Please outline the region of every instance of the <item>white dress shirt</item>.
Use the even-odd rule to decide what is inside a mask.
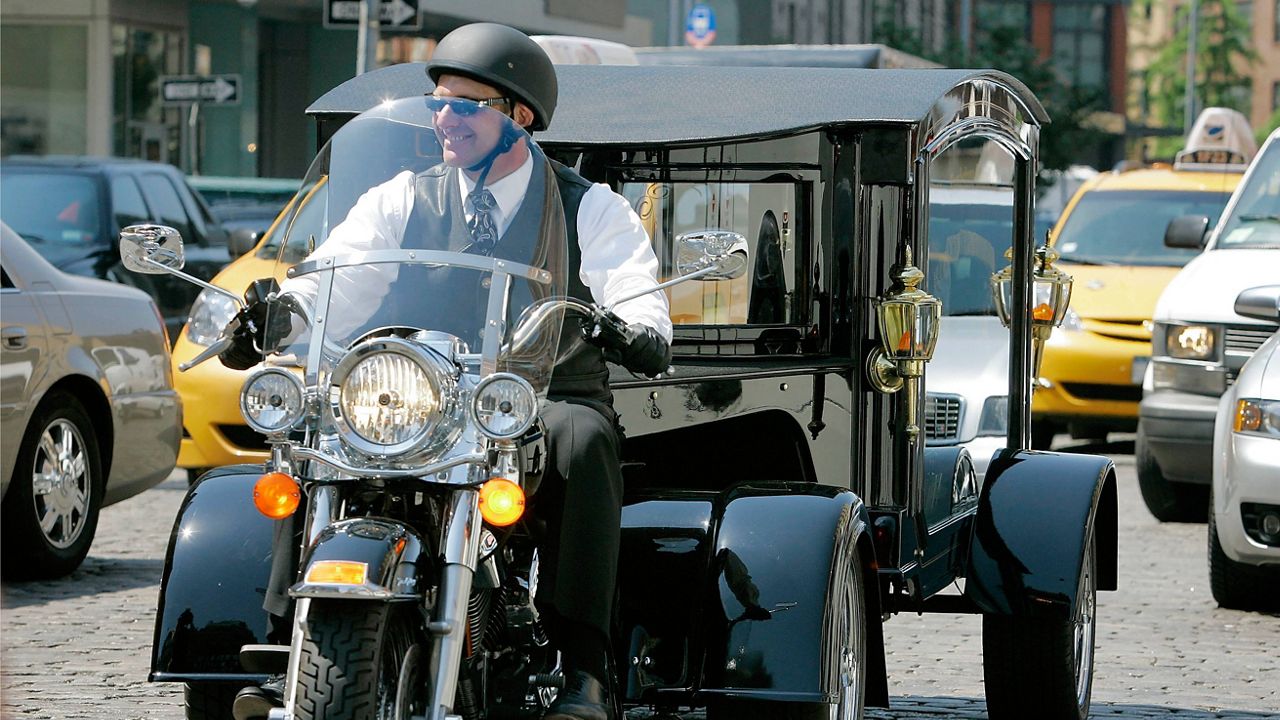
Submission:
[[[590,290],[593,301],[606,307],[619,298],[657,285],[658,261],[642,222],[625,198],[612,191],[607,185],[596,183],[588,189],[581,201],[577,218],[577,231],[581,258],[580,279]],[[413,207],[415,195],[415,174],[407,170],[362,195],[346,217],[308,259],[399,247]],[[522,204],[532,175],[533,158],[529,155],[517,170],[486,185],[497,203],[492,217],[501,237]],[[620,304],[612,310],[626,322],[648,325],[670,342],[673,330],[666,295],[659,290]],[[336,284],[331,304],[343,303],[344,307],[364,307],[380,298],[393,278],[389,276],[383,287],[375,288],[364,282],[359,288]],[[319,283],[314,274],[286,280],[281,290],[311,300],[315,298]],[[464,173],[459,173],[461,197],[467,198],[476,183]],[[468,222],[474,213],[470,202],[463,202]]]

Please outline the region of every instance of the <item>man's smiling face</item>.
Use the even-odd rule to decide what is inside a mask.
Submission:
[[[497,145],[504,128],[511,120],[496,108],[482,108],[475,114],[463,116],[446,107],[435,113],[435,129],[443,149],[445,162],[451,166],[469,168],[483,161],[488,153]],[[434,92],[437,97],[451,97],[479,100],[502,97],[497,89],[469,78],[448,74],[440,76]]]

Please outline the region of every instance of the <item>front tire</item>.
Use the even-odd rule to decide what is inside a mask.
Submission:
[[[1218,537],[1215,513],[1211,500],[1210,505],[1207,531],[1210,581],[1213,597],[1222,608],[1250,611],[1280,611],[1280,599],[1275,590],[1280,584],[1280,570],[1236,562],[1226,555]]]
[[[295,700],[297,720],[402,720],[410,715],[406,708],[418,714],[424,710],[415,703],[403,701],[397,713],[398,686],[402,672],[411,678],[413,668],[405,668],[405,658],[422,657],[410,651],[418,641],[414,607],[404,603],[388,604],[357,601],[312,600],[305,620]]]
[[[1086,545],[1078,588],[1076,613],[1071,618],[1050,618],[986,614],[983,619],[983,662],[988,714],[992,720],[1033,717],[1046,720],[1083,720],[1087,719],[1091,696],[1094,655],[1096,590],[1094,539],[1091,535]]]
[[[67,393],[55,391],[47,396],[34,413],[20,446],[9,489],[2,504],[3,574],[8,579],[49,579],[69,574],[79,566],[87,555],[95,533],[105,485],[97,438],[91,421],[80,402]]]
[[[1145,504],[1154,517],[1161,522],[1204,522],[1208,508],[1207,489],[1199,486],[1167,480],[1149,449],[1141,423],[1140,422],[1135,443],[1134,457],[1139,488]]]

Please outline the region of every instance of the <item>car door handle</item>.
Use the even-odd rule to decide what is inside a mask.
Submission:
[[[22,327],[11,326],[0,330],[0,338],[5,349],[19,350],[27,347],[28,337],[27,331]]]

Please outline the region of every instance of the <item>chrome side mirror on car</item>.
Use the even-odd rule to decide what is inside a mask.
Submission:
[[[677,273],[682,276],[699,273],[697,279],[705,281],[719,281],[736,279],[745,275],[748,264],[748,245],[745,236],[735,232],[715,229],[708,229],[682,234],[676,238],[676,261]]]
[[[164,274],[171,270],[181,270],[185,263],[183,240],[179,232],[171,227],[152,224],[129,225],[120,232],[120,253],[124,266],[131,271],[146,274]]]

